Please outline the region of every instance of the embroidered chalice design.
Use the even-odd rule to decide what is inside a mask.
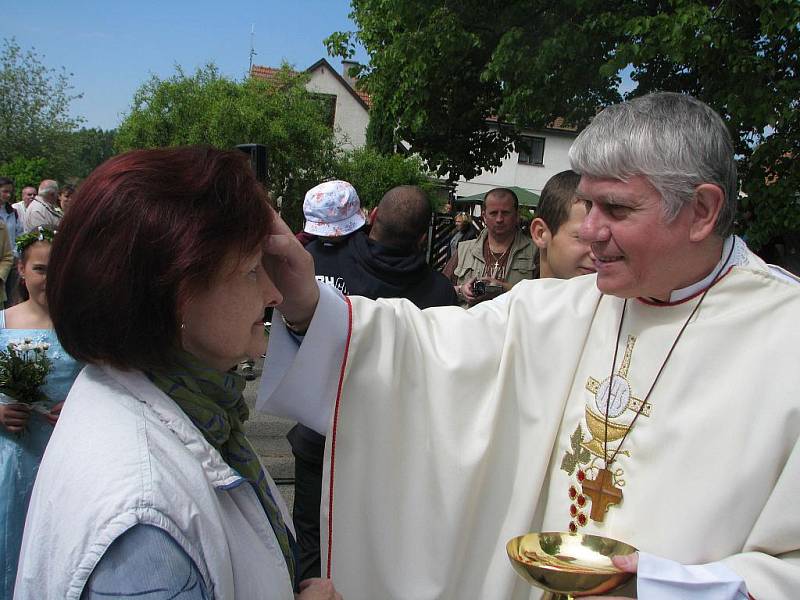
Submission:
[[[642,407],[642,400],[633,396],[627,377],[630,365],[636,337],[628,335],[624,356],[618,372],[601,382],[589,376],[585,388],[594,394],[597,413],[587,404],[585,411],[586,424],[593,437],[580,444],[595,456],[604,458],[604,445],[603,441],[606,437],[606,403],[608,402],[607,442],[614,442],[623,438],[631,426],[612,421],[628,410],[636,412]],[[650,416],[652,406],[647,402],[640,412],[644,416]],[[629,456],[628,450],[623,450],[619,453]],[[611,389],[609,394],[609,385]]]

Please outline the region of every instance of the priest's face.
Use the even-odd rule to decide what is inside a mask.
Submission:
[[[597,287],[604,293],[621,297],[645,297],[668,300],[671,292],[687,284],[683,275],[694,267],[686,263],[689,245],[689,212],[685,206],[674,219],[668,222],[664,216],[662,196],[643,176],[636,176],[626,182],[614,179],[603,179],[583,176],[577,190],[578,197],[585,202],[588,213],[580,230],[580,237],[591,245],[597,276]]]

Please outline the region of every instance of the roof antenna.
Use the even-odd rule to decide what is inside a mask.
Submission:
[[[249,73],[253,74],[252,73],[253,63],[253,57],[257,54],[254,48],[254,24],[251,24],[250,42],[251,42],[250,46],[249,59]]]

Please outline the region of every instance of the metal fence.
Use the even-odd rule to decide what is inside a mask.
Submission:
[[[454,216],[447,215],[439,213],[434,213],[429,227],[428,236],[428,246],[427,259],[429,264],[435,269],[441,271],[444,267],[449,259],[449,242],[455,232]],[[479,217],[471,217],[471,226],[479,233],[484,228],[483,220]]]

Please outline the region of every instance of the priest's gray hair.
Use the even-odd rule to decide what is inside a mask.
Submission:
[[[682,207],[692,199],[696,186],[705,183],[716,184],[724,191],[725,199],[715,226],[715,233],[725,238],[732,231],[737,199],[737,173],[732,140],[721,117],[707,105],[691,96],[666,92],[658,92],[608,107],[598,114],[587,128],[581,132],[569,151],[572,169],[581,174],[592,177],[625,180],[638,175],[644,176],[662,196],[667,221],[674,219]]]

